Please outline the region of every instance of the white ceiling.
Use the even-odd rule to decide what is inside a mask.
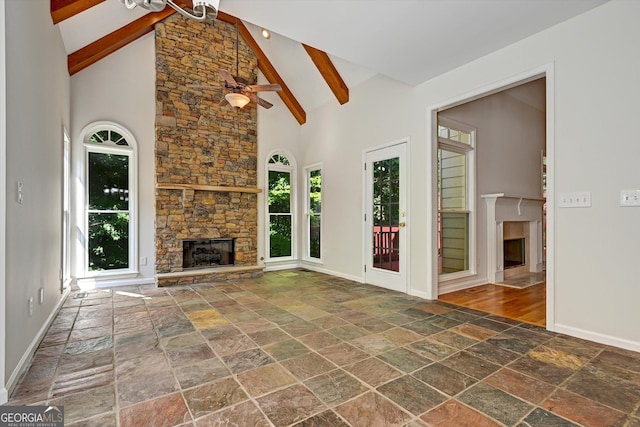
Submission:
[[[427,80],[603,4],[606,0],[221,0],[219,9],[243,20],[304,109],[310,110],[332,98],[332,94],[300,44],[304,43],[328,53],[349,88],[379,73],[409,85],[417,85]],[[145,14],[142,9],[127,10],[119,0],[108,0],[59,24],[67,53],[71,53]],[[259,36],[261,26],[272,31],[269,41]]]

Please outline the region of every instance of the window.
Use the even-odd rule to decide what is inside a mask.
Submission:
[[[473,214],[475,209],[474,150],[474,129],[462,124],[446,121],[440,121],[438,128],[438,238],[439,273],[445,279],[452,279],[459,275],[465,275],[474,273],[475,266],[474,235],[474,221]]]
[[[136,212],[136,173],[135,142],[130,133],[116,124],[103,122],[90,127],[82,134],[86,153],[85,163],[86,179],[86,214],[85,218],[86,254],[86,272],[90,275],[97,275],[135,272],[137,255]]]
[[[295,237],[293,231],[295,227],[295,217],[294,213],[295,199],[295,165],[293,161],[293,157],[288,154],[278,152],[269,157],[267,168],[268,195],[267,199],[268,207],[268,259],[281,259],[294,257]]]
[[[307,259],[312,260],[320,261],[322,257],[321,252],[322,211],[322,178],[321,165],[316,165],[305,168],[306,184],[306,207],[305,211],[306,215],[306,251],[305,255]]]

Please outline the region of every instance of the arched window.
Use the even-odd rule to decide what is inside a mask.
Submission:
[[[85,203],[84,228],[86,257],[85,270],[87,275],[94,276],[133,273],[137,272],[137,233],[136,218],[137,196],[136,145],[133,136],[124,128],[114,123],[100,122],[88,126],[82,133],[85,150]]]
[[[267,166],[267,184],[268,188],[267,201],[267,219],[268,229],[266,246],[267,246],[267,260],[283,260],[295,258],[295,216],[295,186],[296,180],[294,159],[290,154],[279,151],[268,157]]]

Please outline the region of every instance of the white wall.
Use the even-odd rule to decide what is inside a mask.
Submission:
[[[13,387],[21,371],[45,330],[61,299],[62,197],[63,129],[70,126],[69,78],[65,51],[58,28],[52,25],[48,2],[8,1],[0,5],[5,8],[6,28],[6,112],[6,152],[6,202],[6,246],[4,279],[6,283],[6,314],[2,327],[6,329],[5,352],[0,357],[4,362],[4,380],[0,387]],[[23,184],[23,203],[18,203],[17,182]],[[34,299],[33,316],[28,313],[28,298]],[[38,295],[40,288],[44,289],[44,302],[40,305]]]
[[[72,170],[75,196],[74,223],[83,215],[82,195],[84,191],[84,149],[80,134],[85,126],[96,121],[109,121],[117,123],[130,131],[137,142],[139,202],[138,206],[139,248],[139,258],[147,257],[147,265],[139,265],[140,275],[133,283],[154,282],[155,248],[154,232],[155,208],[155,188],[155,40],[153,32],[71,77],[72,128],[71,133],[73,148],[73,166]],[[74,229],[72,236],[74,255],[72,269],[76,277],[83,274],[84,239],[80,230]]]
[[[615,0],[573,19],[431,80],[415,88],[407,88],[382,77],[376,77],[351,90],[351,101],[341,108],[328,104],[308,114],[310,118],[302,130],[305,163],[324,162],[324,191],[327,198],[325,224],[326,268],[359,276],[361,260],[361,154],[362,149],[407,136],[411,138],[411,202],[409,223],[411,227],[411,293],[427,294],[432,286],[427,247],[433,236],[426,226],[431,185],[425,165],[433,140],[426,127],[429,107],[446,104],[478,90],[553,63],[555,68],[555,157],[552,161],[555,194],[582,190],[591,191],[593,206],[587,209],[552,209],[555,221],[554,272],[555,323],[549,328],[630,348],[640,349],[640,312],[636,309],[640,296],[637,266],[640,236],[640,208],[622,208],[618,206],[619,189],[640,187],[636,162],[640,155],[634,124],[640,114],[640,86],[637,82],[640,56],[635,54],[640,33],[634,17],[640,16],[640,2]]]
[[[270,109],[258,108],[257,131],[258,156],[257,175],[257,186],[263,190],[258,196],[258,264],[262,264],[267,257],[269,248],[265,245],[267,229],[266,208],[267,187],[266,162],[273,150],[284,150],[294,157],[298,171],[296,184],[298,197],[295,204],[300,214],[302,207],[303,182],[300,172],[305,165],[302,157],[300,126],[296,120],[277,95],[272,93],[264,93],[260,96],[277,106]],[[267,268],[280,268],[292,264],[286,263],[281,265],[272,262]],[[296,244],[297,253],[300,254],[301,238],[298,238]],[[260,73],[258,83],[268,83]],[[294,220],[299,222],[302,216],[298,215]]]
[[[302,128],[301,144],[304,148],[303,165],[323,162],[323,232],[322,237],[323,269],[345,277],[362,280],[364,263],[362,226],[363,212],[363,148],[375,147],[413,135],[418,131],[417,127],[424,126],[418,113],[405,108],[397,109],[387,107],[412,102],[415,90],[407,86],[377,75],[355,88],[350,88],[350,102],[341,106],[333,101],[308,114],[308,122]],[[420,223],[409,218],[408,225],[411,234],[426,232]],[[422,243],[411,239],[411,251],[419,251]],[[409,162],[412,163],[414,143],[410,140]],[[410,204],[415,202],[411,197]]]

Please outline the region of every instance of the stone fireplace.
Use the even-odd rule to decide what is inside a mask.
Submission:
[[[257,115],[255,106],[248,106],[240,110],[217,105],[224,92],[224,82],[218,73],[218,69],[236,70],[236,28],[224,22],[200,23],[188,20],[176,14],[156,25],[156,143],[155,147],[156,199],[155,241],[156,253],[156,279],[159,286],[200,283],[220,280],[262,276],[263,267],[257,265],[257,198],[260,191],[257,187]],[[252,83],[257,80],[257,59],[240,37],[238,56],[240,77]],[[187,86],[192,84],[219,86],[220,90],[202,91]],[[221,249],[230,243],[233,248],[232,256]]]
[[[510,277],[527,272],[542,272],[544,267],[542,231],[544,199],[509,195],[502,193],[488,194],[480,196],[485,200],[487,208],[487,259],[488,283],[499,283]]]

